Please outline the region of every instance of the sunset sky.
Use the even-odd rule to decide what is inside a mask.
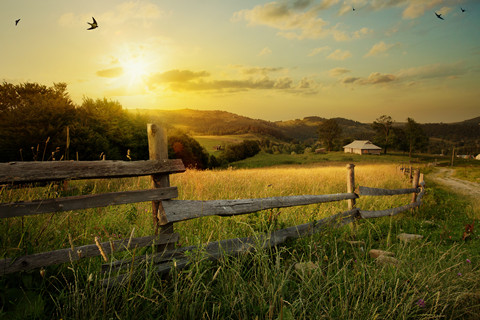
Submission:
[[[56,82],[66,82],[72,99],[79,105],[84,97],[113,99],[130,109],[141,108],[223,110],[250,117],[274,121],[301,118],[306,116],[341,117],[369,123],[384,114],[399,122],[412,117],[418,122],[456,122],[480,116],[480,0],[299,0],[293,1],[209,0],[146,1],[81,0],[0,0],[0,80],[11,83],[35,82],[49,86]],[[99,24],[97,29],[87,31],[93,16]],[[442,14],[443,20],[436,17],[435,12]]]

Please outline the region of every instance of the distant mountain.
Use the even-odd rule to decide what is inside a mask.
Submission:
[[[317,129],[320,124],[327,119],[319,116],[311,116],[300,119],[273,122],[259,119],[254,119],[225,111],[209,110],[180,109],[182,110],[138,110],[139,112],[148,116],[150,121],[161,122],[168,127],[181,129],[192,135],[225,135],[253,133],[269,136],[286,141],[314,141],[318,138]],[[431,123],[421,124],[427,136],[437,141],[443,141],[449,144],[457,143],[471,145],[480,143],[480,116],[475,118],[455,123]],[[342,129],[342,135],[344,139],[364,139],[373,140],[375,133],[370,124],[342,118],[334,118]],[[403,126],[404,123],[394,122],[395,126]]]
[[[272,122],[259,119],[254,119],[224,111],[214,110],[206,110],[181,109],[179,110],[137,110],[141,113],[146,114],[151,121],[161,122],[167,127],[180,129],[192,135],[226,135],[252,133],[262,134],[286,141],[297,141],[316,140],[318,137],[317,129],[320,124],[328,119],[316,116],[312,116],[294,120]],[[359,122],[342,118],[334,118],[342,128],[343,136],[355,139],[371,139],[374,133],[369,124],[363,124]]]

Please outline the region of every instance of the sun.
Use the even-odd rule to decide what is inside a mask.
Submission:
[[[129,85],[130,86],[141,83],[146,75],[148,74],[148,64],[143,60],[139,58],[130,58],[120,62],[124,72],[124,76]]]

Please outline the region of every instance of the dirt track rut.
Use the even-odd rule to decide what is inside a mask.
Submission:
[[[473,197],[480,200],[480,184],[478,183],[468,181],[459,179],[453,177],[454,169],[446,168],[437,168],[436,172],[431,176],[433,180],[444,185],[448,187],[453,191]]]

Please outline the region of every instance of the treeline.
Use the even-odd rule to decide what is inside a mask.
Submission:
[[[0,86],[0,156],[1,162],[12,161],[83,160],[98,160],[103,158],[119,160],[148,159],[148,145],[144,118],[140,116],[133,116],[126,112],[118,102],[102,99],[93,100],[85,97],[81,105],[75,105],[67,93],[67,87],[65,83],[57,83],[50,87],[33,83],[27,83],[16,85],[4,83]]]
[[[76,105],[68,95],[66,83],[57,83],[50,87],[33,83],[26,83],[16,85],[4,82],[0,87],[0,158],[0,162],[19,161],[91,160],[147,160],[149,156],[146,126],[148,119],[146,115],[133,114],[123,109],[120,103],[106,99],[98,99],[84,98],[81,105]],[[182,159],[186,167],[204,169],[227,165],[228,162],[240,160],[259,152],[258,142],[250,141],[227,147],[224,153],[218,158],[209,154],[198,142],[180,130],[171,129],[167,132],[169,157]]]

